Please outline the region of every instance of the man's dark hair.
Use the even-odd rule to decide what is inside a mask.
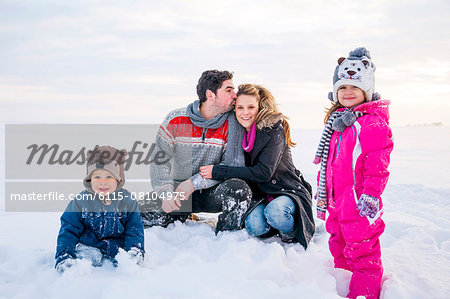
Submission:
[[[229,80],[233,78],[233,74],[231,72],[225,71],[212,70],[208,70],[203,72],[199,80],[196,88],[200,103],[206,102],[206,91],[211,90],[215,95],[217,92],[217,90],[221,88],[224,81]]]

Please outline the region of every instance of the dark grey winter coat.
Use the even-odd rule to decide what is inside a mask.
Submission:
[[[246,164],[249,167],[233,167],[221,165],[217,165],[213,167],[212,178],[217,179],[240,178],[250,182],[255,182],[258,189],[264,193],[264,198],[266,194],[270,194],[274,196],[286,195],[292,198],[297,206],[294,229],[295,231],[295,239],[306,248],[314,233],[315,228],[312,211],[311,186],[304,179],[300,171],[296,169],[293,163],[290,149],[286,141],[284,131],[281,120],[277,119],[277,123],[270,123],[260,129],[257,129],[256,137],[253,149],[250,156],[246,154]],[[258,201],[253,208],[268,199],[255,198],[253,199]]]

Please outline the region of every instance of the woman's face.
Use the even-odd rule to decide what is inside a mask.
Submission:
[[[258,101],[256,96],[248,95],[240,95],[236,100],[235,110],[237,121],[248,131],[249,131],[256,119],[259,109]]]

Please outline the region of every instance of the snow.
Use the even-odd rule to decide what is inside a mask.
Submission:
[[[334,269],[327,245],[328,235],[325,230],[323,222],[318,221],[316,234],[306,252],[299,244],[284,244],[276,237],[264,241],[250,237],[245,230],[241,231],[220,233],[216,236],[209,225],[190,222],[183,224],[178,222],[166,228],[154,227],[145,231],[146,251],[144,266],[140,267],[132,263],[124,252],[118,254],[119,267],[115,268],[108,264],[100,268],[94,268],[82,260],[61,275],[54,270],[54,257],[60,213],[13,213],[4,211],[4,185],[1,183],[0,224],[0,298],[217,298],[236,298],[240,297],[259,298],[339,298],[346,295],[350,276],[348,272]],[[392,157],[390,182],[383,196],[385,211],[386,232],[381,236],[382,254],[385,272],[381,297],[385,299],[402,298],[450,298],[450,191],[448,170],[450,166],[450,127],[414,127],[394,128],[395,145]],[[320,130],[295,130],[293,139],[298,145],[293,151],[296,166],[303,171],[310,182],[315,182],[317,167],[311,163],[320,134]],[[4,145],[0,150],[1,180],[4,181]]]

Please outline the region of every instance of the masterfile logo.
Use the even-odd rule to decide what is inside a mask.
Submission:
[[[87,154],[89,150],[95,151],[99,146],[108,145],[120,150],[125,149],[128,153],[124,161],[125,175],[125,188],[131,192],[133,197],[138,200],[145,198],[152,199],[152,192],[150,172],[150,164],[165,165],[170,165],[170,159],[164,151],[158,149],[155,142],[157,133],[160,125],[98,124],[93,125],[65,124],[5,124],[5,205],[6,211],[63,211],[70,200],[76,199],[78,194],[84,189],[83,180],[86,175],[86,168]]]

